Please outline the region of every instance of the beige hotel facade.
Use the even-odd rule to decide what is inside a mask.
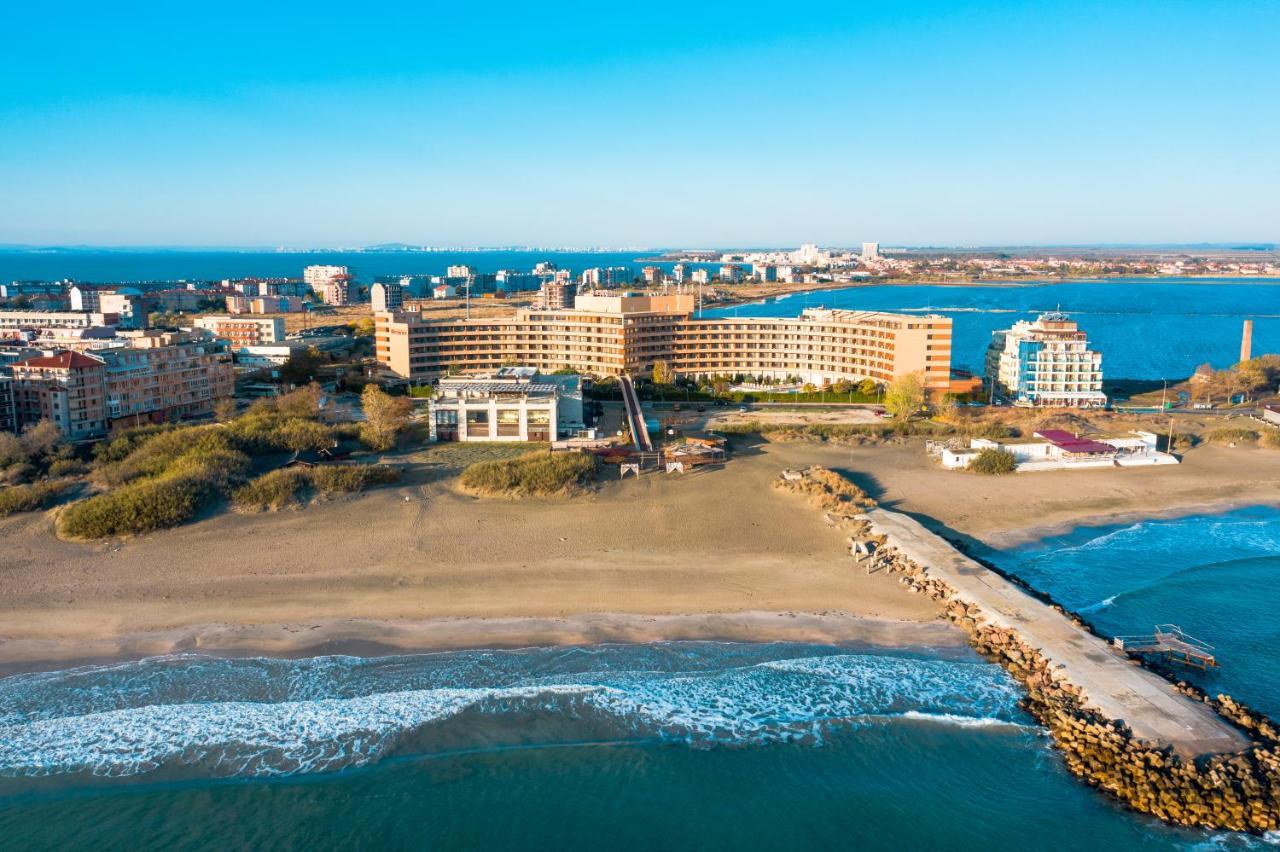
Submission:
[[[579,295],[574,308],[557,310],[521,309],[513,317],[476,319],[431,319],[414,310],[375,313],[377,360],[390,374],[416,382],[434,380],[452,371],[464,373],[493,370],[516,363],[549,372],[567,367],[592,376],[647,375],[658,361],[683,376],[758,375],[784,380],[791,376],[819,386],[829,381],[870,379],[883,385],[904,374],[921,373],[929,390],[943,392],[951,388],[951,318],[810,308],[797,318],[697,318],[693,295]]]

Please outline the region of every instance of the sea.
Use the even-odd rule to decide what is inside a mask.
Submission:
[[[1175,828],[1127,811],[1071,778],[1042,730],[1019,708],[1020,688],[1000,668],[963,649],[692,642],[295,659],[223,659],[187,654],[0,677],[0,839],[4,849],[424,848],[429,849],[907,849],[1166,850],[1271,848],[1270,839]],[[1192,675],[1201,685],[1280,716],[1280,621],[1280,509],[1250,508],[1222,514],[1084,528],[985,556],[1043,589],[1113,634],[1147,633],[1155,623],[1174,623],[1216,646],[1219,671]]]
[[[1280,839],[1172,828],[1121,807],[1071,778],[1042,730],[1019,708],[1020,688],[1000,669],[965,649],[694,642],[283,659],[181,655],[0,676],[0,849],[609,849],[1110,850],[1267,849]],[[1280,509],[1256,507],[1225,513],[1076,529],[983,556],[1075,609],[1107,634],[1139,634],[1169,622],[1214,645],[1221,669],[1189,678],[1280,717]],[[1058,306],[1077,314],[1113,362],[1130,365],[1135,377],[1185,374],[1199,362],[1230,363],[1241,318],[1256,317],[1258,350],[1280,351],[1280,288],[1266,281],[1106,282],[994,287],[861,287],[786,298],[727,312],[799,312],[805,304],[941,312],[957,317],[957,340],[974,349],[994,325]],[[298,274],[300,255],[270,256],[287,265],[183,268],[187,277]],[[0,256],[0,278],[105,277],[55,265],[11,268]],[[480,268],[532,266],[507,254]],[[178,268],[157,266],[148,275],[119,271],[136,278],[173,276]],[[415,271],[390,260],[387,275]],[[360,255],[362,272],[383,275]],[[614,264],[595,254],[588,265]]]
[[[1280,279],[1111,278],[1098,280],[937,285],[861,285],[839,289],[797,293],[763,301],[706,311],[706,316],[794,316],[811,307],[941,314],[953,318],[953,366],[980,371],[992,331],[1047,311],[1062,310],[1078,320],[1102,355],[1107,378],[1156,381],[1187,378],[1203,362],[1221,370],[1239,359],[1243,320],[1254,319],[1254,353],[1280,352]],[[593,267],[625,266],[638,275],[647,255],[635,252],[508,251],[454,252],[450,251],[274,252],[252,251],[0,251],[0,280],[72,280],[103,283],[266,277],[299,277],[307,264],[350,265],[362,282],[381,275],[443,275],[449,265],[468,264],[485,273],[502,269],[529,270],[541,260],[575,271]],[[656,263],[667,270],[671,263]]]

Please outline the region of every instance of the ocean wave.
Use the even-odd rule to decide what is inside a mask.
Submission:
[[[0,680],[0,703],[7,699],[12,710],[0,725],[0,776],[76,774],[115,777],[165,770],[204,776],[258,776],[324,772],[371,763],[403,747],[413,751],[449,724],[449,741],[456,744],[475,718],[525,731],[555,726],[565,737],[580,729],[611,738],[657,738],[698,747],[795,742],[820,743],[835,726],[893,723],[893,718],[938,720],[981,727],[1017,720],[1017,685],[993,665],[880,655],[846,654],[758,660],[739,665],[643,669],[669,659],[619,651],[611,656],[501,653],[390,658],[368,661],[332,657],[301,661],[162,659],[111,669],[108,676],[96,668]],[[505,685],[459,687],[449,683],[486,667]],[[13,714],[12,707],[29,703],[33,686],[43,703],[40,712]],[[313,694],[321,683],[332,694],[278,701],[283,680],[285,692]],[[155,704],[158,692],[139,688],[139,683],[161,683],[166,700]],[[409,690],[388,688],[422,680],[433,684]],[[273,683],[267,673],[293,672]],[[349,695],[354,682],[364,694]]]

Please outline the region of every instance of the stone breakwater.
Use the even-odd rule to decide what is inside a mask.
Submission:
[[[1280,829],[1280,739],[1275,723],[1226,696],[1209,697],[1182,683],[1177,687],[1189,700],[1202,701],[1250,737],[1251,742],[1240,751],[1185,757],[1171,746],[1138,739],[1122,719],[1108,718],[1087,704],[1087,698],[1063,670],[1022,639],[1016,630],[991,623],[979,605],[959,599],[954,588],[889,545],[880,547],[872,557],[880,568],[899,575],[901,584],[940,603],[945,617],[967,632],[974,649],[1004,668],[1027,689],[1022,707],[1049,731],[1069,770],[1090,785],[1108,793],[1135,810],[1178,825],[1258,833]]]

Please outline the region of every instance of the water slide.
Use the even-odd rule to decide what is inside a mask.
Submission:
[[[622,375],[620,381],[626,416],[634,445],[639,452],[653,452],[653,446],[645,422],[638,397],[630,376]]]

